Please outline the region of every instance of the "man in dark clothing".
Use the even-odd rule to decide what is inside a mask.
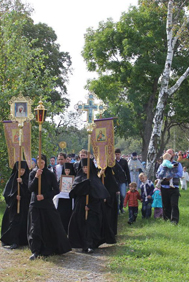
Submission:
[[[118,207],[118,215],[120,209],[121,213],[124,213],[123,207],[124,199],[126,195],[126,189],[128,184],[130,184],[130,173],[127,160],[122,158],[121,157],[121,150],[119,149],[115,149],[116,164],[114,168],[113,168],[115,175],[117,181],[119,185],[120,197],[120,203]]]

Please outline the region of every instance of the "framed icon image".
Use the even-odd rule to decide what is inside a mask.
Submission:
[[[18,118],[23,118],[27,117],[27,102],[15,102],[15,117]]]
[[[69,176],[63,175],[61,175],[60,182],[60,190],[61,192],[65,192],[69,193],[71,191],[73,182],[74,180],[74,176],[72,175],[67,175]]]
[[[17,97],[12,97],[10,101],[9,100],[10,109],[10,113],[9,117],[12,121],[16,121],[21,122],[28,121],[32,119],[33,119],[33,115],[31,112],[31,106],[33,103],[33,102],[29,97],[25,97],[21,94]]]
[[[96,141],[99,142],[103,142],[107,140],[106,133],[106,128],[97,128],[96,131]]]

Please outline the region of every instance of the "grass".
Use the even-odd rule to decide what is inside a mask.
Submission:
[[[140,206],[139,211],[139,215],[135,224],[128,226],[127,222],[128,216],[128,212],[119,217],[119,222],[118,243],[110,257],[110,262],[109,267],[114,277],[115,281],[160,282],[164,281],[169,282],[189,281],[189,258],[188,254],[189,236],[189,223],[188,219],[189,211],[189,190],[185,191],[182,190],[180,200],[179,198],[180,217],[180,221],[178,226],[173,225],[169,222],[165,222],[161,219],[155,220],[153,217],[147,221],[141,218]]]
[[[119,224],[117,240],[118,242],[115,246],[110,248],[106,253],[108,264],[108,270],[113,281],[122,282],[120,281],[153,282],[185,282],[189,281],[189,258],[188,254],[189,238],[189,222],[188,218],[189,212],[189,190],[185,191],[182,190],[179,202],[180,214],[180,221],[177,226],[173,225],[169,222],[164,222],[162,219],[156,220],[153,217],[148,220],[141,219],[141,204],[139,207],[139,213],[136,223],[130,226],[127,224],[128,216],[128,209],[125,214],[119,216]],[[61,256],[53,256],[45,260],[41,259],[37,261],[37,267],[35,262],[31,262],[27,259],[31,254],[29,249],[26,247],[21,250],[19,249],[13,252],[9,251],[6,255],[8,259],[8,263],[5,268],[1,269],[1,281],[9,282],[16,281],[47,281],[52,275],[52,269],[57,266],[62,258]],[[0,221],[1,221],[5,206],[5,203],[0,203]],[[67,259],[69,264],[70,257],[68,255]],[[6,261],[6,256],[1,258]]]
[[[3,202],[0,201],[0,231],[1,229],[2,219],[5,209],[6,205],[5,202],[1,201]]]

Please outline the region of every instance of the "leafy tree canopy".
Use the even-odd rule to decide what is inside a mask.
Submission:
[[[87,65],[88,71],[94,71],[98,73],[98,78],[88,81],[87,88],[96,93],[105,102],[109,104],[109,109],[107,115],[116,115],[119,120],[119,126],[117,126],[117,133],[126,138],[129,136],[135,137],[140,136],[142,143],[143,160],[145,159],[152,130],[154,113],[160,87],[159,80],[164,67],[167,49],[166,28],[167,6],[168,1],[139,1],[139,7],[131,7],[128,13],[123,13],[119,21],[115,23],[110,19],[105,22],[100,22],[98,29],[89,28],[85,36],[85,43],[82,54]],[[180,39],[174,57],[173,69],[170,83],[173,85],[177,77],[188,66],[188,36]],[[178,92],[173,96],[177,98],[177,104],[167,99],[165,114],[165,122],[164,129],[174,121],[178,120],[180,115],[182,100]],[[178,26],[182,25],[184,13],[184,6],[179,10],[175,8],[174,12],[178,22]],[[175,7],[182,4],[178,0]],[[187,28],[184,35],[188,34]],[[185,118],[182,122],[187,122]],[[173,31],[176,33],[178,28]],[[188,4],[188,0],[184,4]]]
[[[63,112],[65,108],[69,105],[69,101],[66,97],[67,93],[66,84],[70,72],[71,62],[70,55],[66,52],[60,52],[59,46],[56,42],[57,37],[55,33],[51,28],[44,24],[34,25],[32,19],[30,18],[32,10],[24,5],[18,0],[14,1],[4,0],[0,2],[0,83],[0,95],[1,105],[0,120],[7,120],[10,112],[10,108],[8,102],[13,96],[17,96],[21,93],[25,96],[29,96],[34,102],[33,109],[37,106],[40,96],[41,96],[45,106],[48,109],[47,114],[52,123],[45,122],[43,128],[43,134],[42,147],[44,153],[51,154],[55,148],[51,140],[52,132],[56,127],[54,120],[54,116]],[[1,147],[0,154],[0,160],[1,174],[5,180],[7,175],[11,172],[8,167],[8,158],[2,123],[0,126],[0,143]],[[32,121],[32,156],[36,156],[38,152],[38,126],[35,121]]]

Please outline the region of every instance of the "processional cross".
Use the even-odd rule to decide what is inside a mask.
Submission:
[[[83,102],[79,101],[78,104],[75,105],[75,109],[79,112],[87,111],[87,120],[88,124],[93,124],[94,122],[94,111],[99,111],[99,112],[101,115],[106,108],[106,106],[102,103],[98,105],[94,103],[95,95],[96,94],[89,93],[87,97],[88,98],[87,101],[88,104],[84,104]]]
[[[80,113],[84,112],[82,111],[87,111],[87,124],[86,126],[88,134],[88,160],[87,165],[88,169],[87,174],[87,179],[89,179],[90,173],[90,152],[91,136],[92,132],[95,127],[94,118],[94,112],[97,111],[101,114],[105,111],[107,107],[102,103],[101,103],[98,105],[94,103],[94,99],[96,98],[96,95],[92,93],[89,93],[87,97],[87,104],[82,103],[84,102],[79,101],[78,104],[75,105],[75,109]],[[86,198],[86,206],[88,205],[89,199],[89,195],[87,195]],[[88,211],[86,211],[85,216],[86,221],[88,216]]]

